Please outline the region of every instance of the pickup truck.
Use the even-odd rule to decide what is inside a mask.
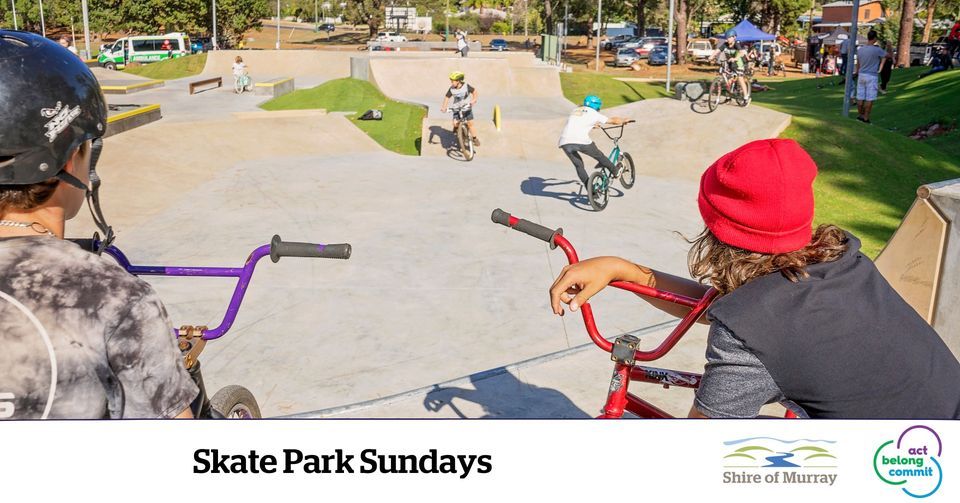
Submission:
[[[695,40],[688,42],[686,51],[694,61],[703,61],[707,60],[712,56],[714,49],[710,41],[708,40]]]

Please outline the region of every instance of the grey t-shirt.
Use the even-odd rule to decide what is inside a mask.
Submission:
[[[881,63],[886,54],[885,50],[875,45],[868,44],[860,47],[857,52],[857,56],[859,65],[859,72],[863,74],[879,75]]]
[[[163,305],[149,285],[121,268],[111,259],[94,255],[69,242],[44,236],[0,239],[0,408],[0,419],[42,419],[49,404],[48,418],[92,419],[105,418],[156,418],[173,417],[183,411],[198,394],[198,389],[187,373]]]
[[[734,335],[731,330],[718,321],[713,321],[709,334],[706,354],[707,362],[700,386],[696,393],[695,406],[704,415],[714,418],[753,418],[758,415],[761,407],[767,404],[779,402],[802,418],[808,416],[803,409],[786,398],[762,362],[744,346],[743,342]]]

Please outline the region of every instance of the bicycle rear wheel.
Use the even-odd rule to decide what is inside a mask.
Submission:
[[[633,187],[636,179],[635,166],[631,156],[625,152],[621,152],[621,159],[617,162],[623,166],[620,169],[620,183],[625,189],[629,189]]]
[[[588,199],[592,208],[596,211],[601,211],[607,206],[608,200],[608,194],[607,179],[603,175],[603,170],[593,172],[589,177],[587,184],[587,191]]]
[[[474,157],[475,152],[473,142],[468,128],[464,122],[461,122],[457,129],[457,135],[458,145],[463,158],[467,161],[471,161]]]
[[[719,77],[714,79],[710,86],[708,101],[709,112],[714,112],[719,105],[723,92],[724,83],[722,78]]]

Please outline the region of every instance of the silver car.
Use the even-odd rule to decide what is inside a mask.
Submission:
[[[640,59],[637,53],[636,49],[624,47],[617,50],[615,61],[615,66],[619,67],[624,66],[630,66]]]

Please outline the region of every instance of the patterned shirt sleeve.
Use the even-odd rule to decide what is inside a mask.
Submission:
[[[125,316],[107,340],[107,359],[123,389],[124,401],[123,418],[173,418],[188,407],[199,391],[186,370],[164,307],[155,294],[151,291],[130,307]]]
[[[787,400],[761,361],[745,347],[743,342],[734,335],[731,330],[717,321],[713,321],[708,337],[706,356],[707,361],[701,384],[696,394],[695,407],[706,416],[714,418],[755,418],[763,405]]]

